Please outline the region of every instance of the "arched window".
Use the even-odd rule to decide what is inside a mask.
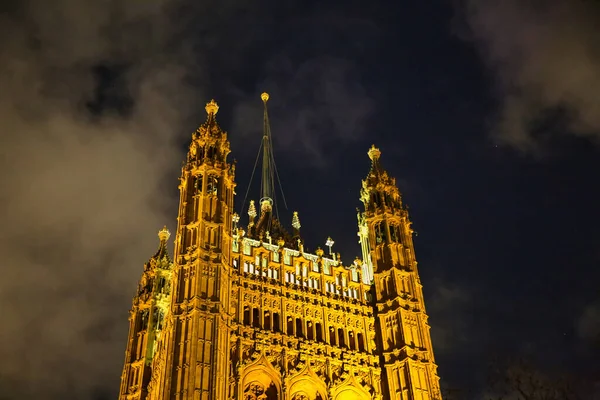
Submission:
[[[303,327],[303,323],[302,319],[298,318],[296,318],[296,336],[299,337],[304,337]]]
[[[399,242],[398,232],[398,228],[397,225],[391,225],[389,226],[390,232],[390,237],[391,241],[395,243]]]
[[[336,344],[336,335],[335,328],[333,327],[329,327],[329,333],[330,345],[335,346]]]
[[[316,323],[315,325],[316,337],[317,342],[323,342],[323,336],[322,327],[320,323]]]
[[[362,352],[366,351],[365,350],[363,335],[361,333],[357,333],[358,350]]]
[[[356,348],[355,338],[354,335],[353,331],[349,331],[349,346],[350,350],[355,350]]]
[[[216,152],[214,147],[210,146],[209,146],[206,153],[206,157],[210,159],[214,158]]]
[[[308,321],[307,324],[307,335],[306,335],[308,340],[314,340],[313,329],[313,325],[311,321]]]
[[[243,322],[244,324],[249,326],[251,324],[250,321],[250,310],[248,306],[244,307],[243,316]]]
[[[264,314],[264,329],[267,330],[271,330],[271,316],[269,311],[265,311]]]
[[[218,177],[215,175],[209,175],[207,181],[207,194],[212,195],[217,195],[218,193]]]
[[[340,348],[346,347],[345,340],[344,330],[342,328],[338,328],[338,344]]]
[[[381,244],[387,242],[387,240],[386,227],[384,222],[380,222],[376,224],[375,228],[376,238],[376,242],[377,244]]]
[[[258,308],[254,308],[253,311],[253,327],[258,328],[260,328],[260,311]]]

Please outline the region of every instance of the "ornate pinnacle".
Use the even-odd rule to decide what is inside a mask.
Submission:
[[[257,215],[254,200],[251,200],[250,203],[248,211],[248,214],[251,220],[252,222]]]
[[[294,228],[298,231],[301,227],[300,220],[299,222],[298,212],[296,211],[293,212],[292,227]]]
[[[269,94],[265,92],[264,91],[261,95],[261,97],[262,101],[266,103],[269,99]]]
[[[368,155],[372,162],[374,162],[374,163],[380,158],[381,152],[378,148],[376,148],[374,143],[370,149],[369,148]]]
[[[332,251],[332,246],[333,246],[335,242],[333,241],[331,237],[328,237],[325,245],[328,247],[329,247],[329,254],[333,254]]]
[[[213,99],[208,103],[206,104],[205,108],[206,112],[210,115],[216,115],[218,111],[219,107],[217,103],[216,103],[214,99]]]
[[[158,236],[161,243],[162,243],[166,242],[169,238],[170,237],[170,233],[166,226],[165,226],[158,232]]]

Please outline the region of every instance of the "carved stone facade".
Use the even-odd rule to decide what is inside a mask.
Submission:
[[[333,240],[328,240],[329,251],[305,252],[298,214],[294,213],[291,234],[271,214],[271,203],[262,198],[259,216],[252,201],[249,208],[249,222],[244,230],[239,223],[241,218],[233,212],[235,166],[227,162],[229,147],[227,136],[216,123],[217,104],[212,101],[206,105],[208,119],[194,134],[180,180],[180,203],[173,263],[166,256],[166,229],[161,232],[161,248],[145,269],[131,313],[129,337],[119,399],[280,400],[414,399],[440,400],[439,385],[412,243],[410,223],[395,183],[379,165],[379,150],[372,148],[369,154],[374,163],[360,193],[366,211],[359,214],[359,237],[364,257],[344,266],[339,257],[331,251]]]

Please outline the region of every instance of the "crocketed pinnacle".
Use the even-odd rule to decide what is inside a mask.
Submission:
[[[165,226],[158,232],[158,236],[161,243],[162,243],[166,242],[169,238],[170,237],[170,233],[166,226]]]
[[[292,226],[294,229],[299,230],[301,227],[300,221],[299,219],[298,212],[296,211],[293,212]]]
[[[171,261],[168,252],[167,246],[167,242],[170,237],[170,233],[166,226],[165,226],[158,232],[158,236],[160,241],[159,248],[152,258],[156,260],[161,260],[165,257],[169,262]]]
[[[375,163],[379,160],[381,153],[381,151],[377,148],[376,148],[374,144],[373,144],[369,150],[368,153],[368,155],[372,162]]]
[[[207,114],[212,115],[210,114],[215,115],[218,113],[219,107],[217,103],[216,103],[214,99],[211,100],[211,101],[206,104],[205,109],[207,113]]]
[[[253,222],[255,217],[257,216],[254,200],[251,200],[250,203],[248,211],[248,214],[250,218],[251,222]]]
[[[381,151],[373,144],[367,153],[369,157],[371,160],[371,174],[374,174],[373,173],[378,176],[382,174],[384,172],[382,167],[380,164]]]

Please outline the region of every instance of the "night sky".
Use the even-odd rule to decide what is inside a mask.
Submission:
[[[4,2],[0,10],[0,399],[106,399],[117,395],[127,336],[128,311],[143,265],[159,245],[156,233],[165,224],[175,231],[178,198],[177,177],[192,133],[205,119],[204,104],[213,97],[221,106],[217,119],[230,136],[233,158],[238,159],[236,209],[240,211],[262,135],[262,92],[267,90],[275,156],[289,210],[279,201],[281,218],[290,226],[292,211],[298,210],[306,243],[312,251],[330,236],[347,264],[359,254],[356,221],[360,184],[370,168],[366,150],[374,143],[382,150],[382,165],[396,178],[416,229],[415,245],[442,386],[458,391],[460,399],[486,399],[493,391],[486,382],[491,364],[508,368],[524,360],[537,373],[557,381],[569,376],[590,384],[600,375],[597,359],[600,355],[600,184],[600,41],[597,31],[600,7],[591,1],[329,1],[219,1],[163,0],[129,1],[28,0]],[[258,186],[252,186],[248,197],[259,200]],[[585,398],[593,398],[591,386],[586,386]]]

